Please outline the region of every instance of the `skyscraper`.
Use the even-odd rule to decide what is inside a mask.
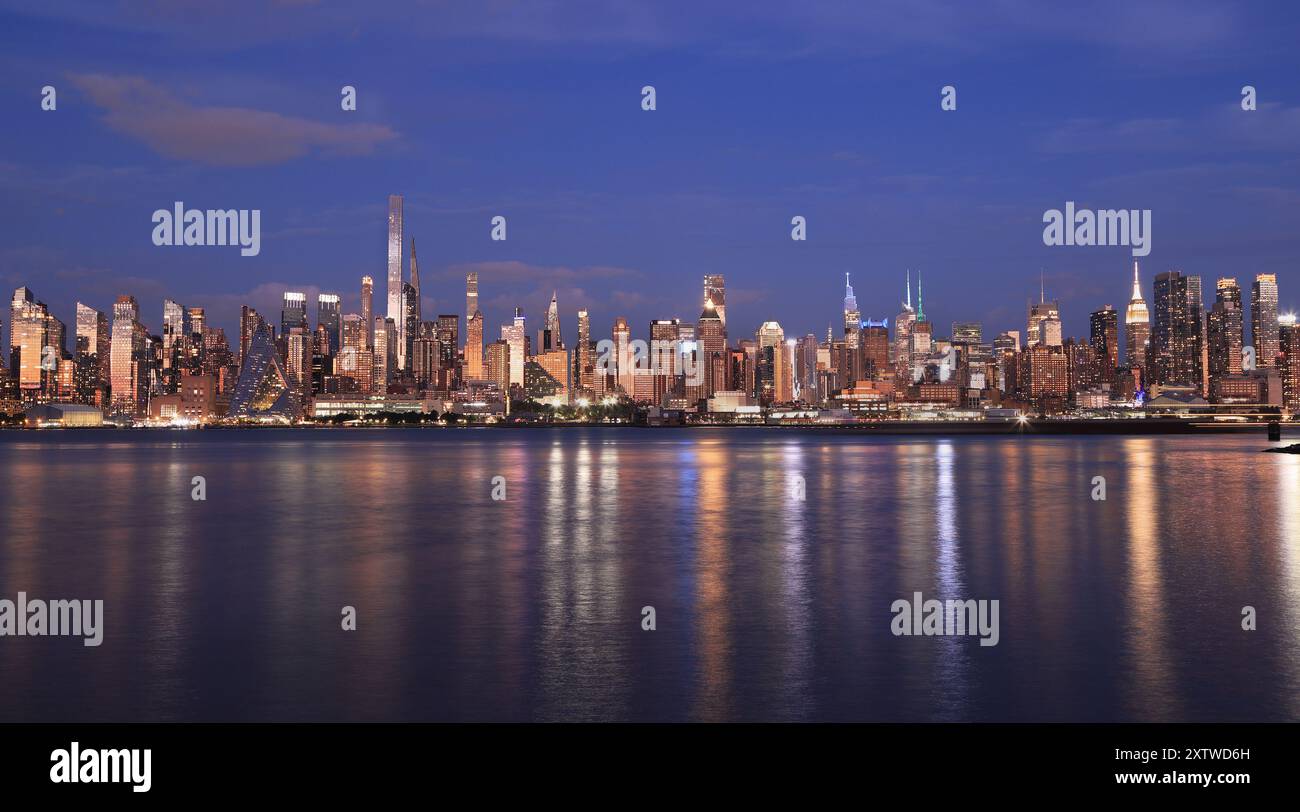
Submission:
[[[324,326],[328,338],[327,355],[337,355],[341,347],[341,334],[342,318],[340,297],[336,294],[323,293],[318,295],[318,326]]]
[[[394,380],[396,371],[396,351],[398,342],[396,326],[393,319],[376,316],[374,320],[373,355],[373,379],[372,392],[386,395],[388,386]]]
[[[386,317],[393,320],[397,330],[395,368],[399,370],[405,369],[405,348],[406,338],[404,329],[405,321],[405,300],[403,292],[403,197],[399,195],[390,195],[388,199],[387,281],[387,304]]]
[[[614,322],[611,335],[613,345],[611,357],[607,361],[609,369],[605,370],[606,374],[614,379],[614,384],[620,388],[627,397],[632,398],[635,393],[635,369],[631,346],[631,336],[626,317],[617,317]]]
[[[713,307],[724,329],[726,325],[725,286],[725,276],[720,274],[713,274],[704,276],[704,296],[705,300],[713,303]]]
[[[371,325],[373,324],[373,278],[367,275],[361,278],[361,308],[360,317],[364,326],[365,340],[365,349],[373,349],[373,333]]]
[[[1292,415],[1300,414],[1300,327],[1294,314],[1285,314],[1278,317],[1279,333],[1279,352],[1278,357],[1284,408]]]
[[[1216,300],[1207,317],[1206,341],[1207,347],[1207,370],[1209,382],[1208,396],[1218,400],[1218,381],[1229,375],[1239,375],[1242,371],[1243,321],[1240,290],[1234,278],[1220,278],[1216,286]]]
[[[509,368],[509,385],[521,387],[524,385],[524,368],[526,360],[526,343],[527,333],[522,308],[517,306],[512,323],[501,327],[501,339],[507,341],[510,347]]]
[[[789,388],[789,382],[783,379],[783,372],[788,354],[785,345],[784,333],[779,323],[774,321],[769,321],[762,324],[756,334],[757,358],[756,385],[758,398],[763,405],[785,402],[791,399]]]
[[[911,361],[912,345],[912,328],[916,320],[916,315],[911,303],[910,286],[910,270],[906,274],[905,289],[905,299],[902,310],[895,319],[895,356],[896,376],[901,380],[910,382],[912,377]],[[841,381],[841,386],[851,386],[855,382],[849,381]]]
[[[45,348],[54,344],[50,332],[51,318],[46,305],[36,299],[31,290],[25,287],[16,288],[11,304],[10,369],[23,401],[40,401],[53,399],[57,358],[52,359],[56,366],[46,363]]]
[[[1188,277],[1175,270],[1157,274],[1153,293],[1154,315],[1150,346],[1150,361],[1152,382],[1161,385],[1183,385],[1201,387],[1202,377],[1199,313],[1193,298],[1199,291],[1199,277]]]
[[[575,371],[573,378],[575,388],[579,397],[590,397],[594,396],[595,380],[595,370],[594,366],[589,314],[586,309],[580,309],[578,313],[578,341],[576,351],[574,355]]]
[[[1274,367],[1279,349],[1278,299],[1277,275],[1262,273],[1256,275],[1252,288],[1251,311],[1252,344],[1255,350],[1257,367]]]
[[[484,319],[482,313],[476,310],[470,318],[467,324],[467,338],[464,351],[465,373],[465,379],[475,381],[484,380],[483,364],[484,360],[483,337]]]
[[[542,331],[539,342],[542,352],[564,349],[556,291],[553,291],[553,295],[546,314],[545,325]]]
[[[300,416],[302,409],[298,391],[291,384],[281,365],[278,352],[275,346],[270,325],[260,320],[252,331],[239,377],[232,396],[229,413],[233,417],[275,417],[291,419]]]
[[[1118,351],[1118,314],[1112,305],[1107,305],[1090,315],[1090,330],[1091,362],[1089,371],[1090,383],[1113,383],[1119,362]]]
[[[110,376],[110,348],[108,320],[103,313],[78,302],[76,306],[76,320],[78,363],[93,367],[94,372],[89,381],[97,394],[95,399],[89,402],[95,405],[103,405],[103,394],[109,384]]]
[[[164,302],[162,342],[163,346],[162,371],[164,393],[175,393],[179,384],[180,370],[183,366],[191,334],[186,307],[167,298]]]
[[[147,329],[139,322],[139,307],[133,296],[122,295],[115,302],[111,341],[111,369],[112,411],[117,414],[141,416],[147,413],[149,376],[149,342]]]
[[[727,390],[727,336],[724,324],[712,301],[707,297],[697,325],[697,339],[699,346],[698,360],[699,368],[693,371],[698,382],[703,385],[701,397],[705,398],[710,397],[717,391]]]
[[[306,294],[302,292],[286,291],[283,295],[283,299],[280,330],[281,339],[288,335],[294,327],[308,329],[308,323],[306,299]]]
[[[473,317],[475,313],[479,311],[478,302],[478,274],[475,272],[469,272],[466,278],[466,318],[467,320]]]
[[[1133,283],[1130,301],[1126,309],[1125,320],[1125,355],[1124,362],[1128,368],[1139,370],[1144,380],[1148,374],[1148,356],[1151,330],[1149,310],[1141,294],[1138,262],[1134,260],[1133,271]]]

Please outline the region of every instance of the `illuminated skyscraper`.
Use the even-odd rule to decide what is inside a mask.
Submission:
[[[337,355],[341,347],[341,334],[342,318],[340,297],[336,294],[323,293],[318,295],[318,326],[324,326],[328,340],[325,355]]]
[[[498,387],[507,398],[510,385],[511,349],[509,341],[502,339],[487,345],[485,357],[487,379]]]
[[[150,344],[147,330],[139,321],[139,307],[133,296],[123,295],[115,301],[111,341],[111,367],[112,411],[117,414],[140,416],[147,414],[150,365]]]
[[[398,341],[396,326],[392,319],[378,317],[374,319],[373,354],[373,392],[377,394],[386,394],[388,385],[393,382],[396,372],[396,352]]]
[[[266,323],[262,316],[254,309],[245,305],[241,307],[239,356],[239,362],[241,366],[244,358],[248,351],[253,335],[259,326]]]
[[[1150,369],[1152,382],[1161,385],[1187,385],[1201,387],[1202,379],[1199,310],[1194,299],[1199,293],[1199,277],[1185,277],[1179,271],[1169,271],[1156,275],[1153,294],[1154,316],[1150,345]]]
[[[1243,319],[1241,293],[1236,280],[1231,278],[1220,278],[1216,287],[1216,300],[1207,317],[1207,370],[1209,381],[1209,397],[1219,400],[1219,383],[1225,376],[1240,375],[1242,371]]]
[[[371,327],[373,323],[373,278],[367,275],[361,278],[361,300],[360,305],[361,309],[360,316],[361,321],[365,327],[365,349],[373,349],[373,335]]]
[[[405,369],[405,351],[406,337],[404,329],[405,319],[405,298],[403,294],[403,198],[399,195],[390,195],[388,199],[387,285],[387,318],[392,319],[396,327],[396,357],[393,364],[397,370]]]
[[[704,276],[704,297],[706,302],[711,302],[720,322],[725,330],[726,325],[725,280],[724,275],[718,274]]]
[[[916,321],[916,315],[911,303],[910,278],[910,270],[906,274],[905,289],[905,299],[902,310],[895,319],[894,359],[896,375],[899,379],[910,382],[912,375],[911,367],[912,355],[912,328]],[[855,382],[849,381],[840,381],[841,386],[850,386]]]
[[[786,348],[783,330],[778,322],[769,321],[762,324],[756,334],[757,359],[756,384],[759,400],[764,405],[786,402],[791,399],[789,379],[782,376],[788,366],[788,352]]]
[[[1090,315],[1090,330],[1091,362],[1089,370],[1090,384],[1113,383],[1118,365],[1118,313],[1110,304]]]
[[[1274,367],[1279,349],[1278,299],[1277,275],[1262,273],[1256,275],[1252,288],[1251,309],[1252,344],[1255,350],[1257,367]]]
[[[699,345],[698,363],[700,368],[693,371],[703,388],[700,394],[702,398],[711,397],[715,391],[728,390],[727,375],[727,336],[725,326],[711,299],[706,299],[698,321],[697,338]]]
[[[104,405],[103,398],[110,380],[110,346],[108,321],[104,313],[78,302],[76,306],[77,353],[79,366],[85,366],[85,374],[89,375],[86,381],[93,399],[82,401],[94,405]]]
[[[15,290],[11,305],[10,368],[22,399],[26,401],[52,400],[55,388],[58,357],[57,348],[47,360],[45,348],[55,344],[50,332],[51,317],[45,304],[37,300],[31,290],[24,286]]]
[[[465,371],[465,379],[475,381],[484,380],[484,355],[483,342],[484,318],[481,312],[475,310],[467,324],[467,339],[464,351]]]
[[[1278,316],[1279,334],[1279,370],[1281,381],[1284,408],[1292,415],[1300,414],[1300,329],[1295,314],[1284,314]]]
[[[172,394],[178,391],[180,371],[184,364],[191,333],[187,311],[183,305],[167,299],[164,303],[162,339],[163,343],[162,372],[164,393]]]
[[[306,294],[301,292],[286,291],[283,295],[283,302],[281,318],[280,333],[282,340],[294,327],[308,329]]]
[[[595,380],[595,370],[591,337],[589,312],[585,309],[580,309],[578,313],[578,342],[574,356],[575,372],[573,379],[578,396],[589,398],[594,396]]]
[[[631,346],[631,332],[625,317],[617,317],[614,322],[611,335],[613,346],[608,362],[609,368],[606,372],[614,379],[614,383],[630,398],[635,395],[635,363]]]
[[[475,272],[469,272],[466,278],[466,320],[470,319],[479,311],[478,302],[478,274]]]
[[[1145,381],[1148,374],[1148,360],[1151,330],[1149,310],[1141,294],[1138,261],[1133,262],[1133,282],[1131,298],[1126,310],[1125,319],[1125,354],[1124,363],[1128,368],[1140,371]]]
[[[522,308],[517,306],[512,324],[501,326],[501,339],[507,341],[510,346],[509,369],[509,385],[521,387],[524,385],[524,367],[526,360],[526,345],[527,333]]]
[[[302,406],[297,389],[291,384],[281,365],[270,325],[260,321],[253,330],[231,401],[229,414],[234,417],[254,418],[261,417],[297,418],[302,412]]]
[[[546,314],[545,325],[539,336],[539,345],[542,352],[564,349],[556,291],[553,295]]]
[[[678,392],[678,375],[681,370],[678,355],[678,336],[680,324],[679,319],[660,319],[651,322],[649,333],[649,370],[652,374],[647,399],[657,405],[663,405],[665,396]]]

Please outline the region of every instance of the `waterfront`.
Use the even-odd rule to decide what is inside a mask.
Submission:
[[[1257,452],[1271,445],[1261,436],[1119,437],[884,437],[796,430],[693,429],[433,430],[0,432],[0,595],[104,599],[104,641],[98,648],[59,638],[0,638],[0,720],[1077,720],[1300,720],[1300,458]],[[994,599],[1001,602],[1000,641],[892,636],[890,603],[919,591],[940,598]],[[358,631],[340,630],[340,608],[358,609]],[[656,607],[657,630],[641,630],[641,607]],[[1258,630],[1241,630],[1242,606],[1256,608]],[[207,501],[191,500],[193,476],[205,477]],[[1096,476],[1106,477],[1107,500],[1092,500]],[[505,478],[506,500],[490,498],[497,476]]]

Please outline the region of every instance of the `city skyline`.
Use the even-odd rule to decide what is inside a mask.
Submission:
[[[976,319],[995,332],[1016,327],[1044,272],[1069,334],[1084,335],[1093,308],[1126,301],[1114,273],[1128,262],[1124,248],[1054,248],[1041,244],[1041,213],[1068,198],[1096,208],[1139,207],[1153,211],[1153,251],[1143,266],[1209,278],[1288,272],[1300,250],[1289,209],[1300,192],[1295,57],[1266,5],[1228,9],[1197,3],[1134,10],[1108,2],[1103,30],[1082,30],[1067,12],[1021,8],[969,12],[935,6],[931,27],[895,14],[809,13],[799,24],[800,49],[771,52],[757,45],[790,32],[774,19],[687,20],[671,9],[539,11],[530,35],[470,8],[414,13],[399,26],[378,11],[347,26],[288,7],[269,10],[263,32],[205,41],[203,66],[154,73],[148,66],[189,53],[195,36],[186,19],[126,12],[109,21],[84,8],[50,13],[1,5],[7,47],[0,86],[24,124],[0,134],[7,245],[0,252],[0,284],[32,287],[67,323],[79,299],[105,313],[124,290],[136,296],[152,329],[163,298],[203,305],[230,335],[242,304],[273,312],[285,290],[341,293],[347,312],[357,312],[355,278],[368,274],[381,285],[378,314],[392,316],[384,240],[385,194],[404,191],[403,236],[424,246],[424,312],[455,312],[465,274],[481,273],[486,324],[508,321],[516,304],[539,316],[555,291],[569,314],[586,308],[604,334],[616,312],[639,325],[672,313],[691,319],[700,274],[730,276],[729,323],[756,328],[775,315],[791,334],[821,333],[844,272],[852,272],[863,317],[884,319],[896,310],[897,274],[909,268],[923,274],[934,323]],[[266,234],[259,256],[148,245],[148,213],[181,198],[200,206],[259,208]],[[401,40],[431,35],[448,46],[431,50],[428,76],[401,71]],[[1043,69],[1028,76],[998,49],[1033,42]],[[280,69],[287,49],[302,71],[330,81],[305,81]],[[490,241],[490,217],[509,218],[509,240]],[[808,241],[788,239],[793,216],[807,217]],[[41,111],[39,89],[58,89],[58,110]],[[357,91],[356,111],[339,110],[339,87]],[[956,87],[957,109],[940,110],[940,88]],[[1257,110],[1239,108],[1244,85],[1258,89]],[[659,91],[656,111],[639,107],[646,84]],[[247,122],[252,135],[226,129]]]

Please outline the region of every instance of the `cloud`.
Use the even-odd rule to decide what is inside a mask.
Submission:
[[[330,124],[274,112],[238,107],[203,107],[185,101],[159,85],[141,77],[98,74],[68,74],[71,81],[105,112],[103,121],[110,129],[142,142],[162,156],[216,166],[245,167],[282,163],[311,154],[334,155],[369,154],[378,145],[398,138],[397,133],[385,125],[364,123]]]

